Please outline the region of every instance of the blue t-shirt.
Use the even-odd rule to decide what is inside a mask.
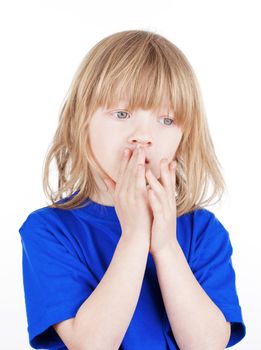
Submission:
[[[22,246],[22,259],[24,292],[30,345],[36,349],[67,349],[52,325],[61,321],[74,317],[82,304],[96,288],[108,268],[121,235],[121,227],[114,207],[102,205],[89,200],[88,205],[82,208],[66,210],[55,208],[44,207],[31,212],[19,230]],[[232,265],[231,256],[233,251],[228,232],[212,212],[203,208],[183,215],[177,218],[177,238],[190,267],[194,275],[207,294],[223,313],[227,321],[231,321],[231,335],[227,348],[237,343],[245,336],[246,330],[243,320],[235,283],[235,272]],[[147,264],[138,302],[134,313],[121,345],[120,349],[127,350],[157,350],[173,350],[178,348],[171,329],[162,298],[152,255],[148,253]]]

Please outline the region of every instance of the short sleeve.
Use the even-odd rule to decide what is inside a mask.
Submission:
[[[246,335],[246,328],[243,319],[236,288],[236,277],[231,258],[233,251],[228,232],[214,214],[207,210],[199,210],[194,213],[194,228],[193,228],[195,239],[194,256],[191,268],[196,278],[202,287],[215,304],[217,305],[224,315],[226,320],[231,322],[231,335],[226,348],[236,344]]]
[[[78,256],[70,240],[55,221],[51,222],[39,213],[35,212],[30,214],[19,230],[21,236],[22,250],[22,261],[24,293],[28,325],[29,341],[31,346],[36,349],[66,349],[65,345],[52,326],[54,324],[67,319],[74,317],[81,305],[90,295],[95,288],[97,282],[88,267]]]

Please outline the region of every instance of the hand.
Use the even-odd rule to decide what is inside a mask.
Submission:
[[[118,178],[116,183],[110,179],[104,179],[109,191],[112,196],[116,212],[120,222],[122,230],[122,235],[128,236],[139,235],[138,239],[144,241],[145,240],[149,247],[151,227],[152,225],[152,212],[149,207],[145,177],[145,154],[142,148],[139,152],[136,148],[132,154],[123,155],[120,167]]]
[[[157,254],[172,243],[177,244],[176,231],[176,201],[175,197],[176,179],[176,161],[173,162],[174,166],[173,170],[169,164],[168,166],[167,160],[161,160],[160,180],[159,182],[150,170],[146,171],[145,175],[151,188],[148,191],[149,202],[153,212],[153,220],[151,234],[151,239],[150,252],[153,254]]]

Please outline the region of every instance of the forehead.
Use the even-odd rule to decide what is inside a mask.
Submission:
[[[129,98],[126,96],[122,96],[119,101],[115,102],[114,101],[114,105],[125,107],[128,106],[129,102]],[[169,99],[165,96],[160,106],[157,106],[158,109],[170,110],[170,103]]]

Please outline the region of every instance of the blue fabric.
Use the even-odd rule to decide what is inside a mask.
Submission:
[[[19,230],[22,246],[22,258],[24,293],[28,326],[29,341],[31,346],[36,349],[67,349],[52,325],[61,321],[74,317],[82,303],[89,297],[99,283],[108,268],[121,235],[121,227],[114,207],[101,205],[92,201],[86,201],[83,208],[66,210],[45,207],[36,210],[29,214]],[[235,284],[235,272],[232,265],[231,256],[233,251],[228,232],[212,212],[203,208],[183,215],[177,218],[177,238],[190,267],[201,286],[223,313],[227,321],[231,322],[231,335],[227,348],[237,343],[245,336],[246,332]],[[145,274],[137,306],[120,348],[125,350],[178,349],[170,325],[164,306],[157,278],[156,270],[152,256],[149,252]]]

